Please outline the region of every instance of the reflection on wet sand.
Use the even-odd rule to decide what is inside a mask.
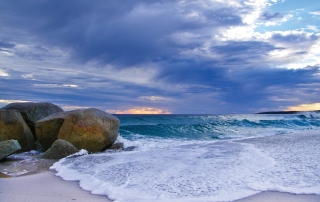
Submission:
[[[11,177],[17,177],[23,175],[33,174],[43,172],[48,170],[49,168],[57,160],[41,159],[42,153],[36,152],[37,151],[32,151],[30,152],[26,152],[12,155],[6,158],[0,162],[0,178]]]

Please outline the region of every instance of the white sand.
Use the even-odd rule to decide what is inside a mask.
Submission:
[[[249,197],[242,199],[234,201],[236,202],[320,202],[320,195],[297,195],[286,193],[279,192],[275,192],[267,191],[269,192],[263,192]]]
[[[106,202],[111,201],[106,196],[94,195],[87,191],[82,190],[79,186],[78,182],[65,181],[59,177],[55,176],[55,171],[47,171],[41,173],[11,178],[0,178],[0,201],[3,202],[69,202],[86,202],[90,201],[97,202]]]
[[[90,201],[97,202],[110,202],[112,201],[105,196],[94,195],[87,191],[81,189],[78,182],[65,181],[54,175],[55,171],[47,171],[41,173],[11,178],[0,178],[0,202],[68,202],[86,202]],[[263,192],[243,199],[237,200],[234,202],[320,202],[320,195],[296,195],[278,192]]]

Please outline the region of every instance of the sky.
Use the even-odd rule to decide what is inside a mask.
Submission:
[[[287,110],[320,110],[320,4],[318,0],[134,0],[127,1],[111,0],[69,0],[65,1],[47,0],[0,0],[0,108],[12,102],[51,102],[67,110],[94,107],[110,113],[191,114],[227,114]]]

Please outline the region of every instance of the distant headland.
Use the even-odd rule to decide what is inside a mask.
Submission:
[[[315,110],[311,111],[274,111],[260,112],[255,114],[291,114],[306,113],[311,112],[316,113],[320,113],[320,110]]]

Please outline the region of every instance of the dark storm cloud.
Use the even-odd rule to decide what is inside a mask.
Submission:
[[[157,79],[163,80],[168,83],[176,83],[185,84],[184,92],[192,92],[195,96],[204,92],[218,93],[217,98],[228,103],[236,103],[234,106],[230,104],[230,109],[234,112],[242,112],[250,106],[254,106],[258,108],[268,107],[272,108],[275,102],[271,102],[270,97],[281,97],[282,99],[299,98],[297,102],[290,102],[291,106],[297,104],[308,91],[319,94],[318,88],[312,89],[306,89],[304,86],[320,82],[319,73],[320,73],[319,66],[307,67],[301,69],[273,68],[268,62],[267,54],[273,50],[282,50],[285,48],[278,48],[268,43],[262,42],[246,41],[248,42],[228,42],[222,45],[211,47],[211,51],[219,53],[220,58],[215,60],[202,60],[199,62],[186,59],[173,61],[169,64],[164,66],[168,67],[159,74]],[[300,54],[306,54],[306,52],[300,52]]]
[[[264,12],[260,17],[261,20],[267,21],[276,19],[280,19],[284,17],[284,14],[278,12],[272,13],[268,12]]]
[[[158,89],[138,84],[110,79],[105,78],[104,74],[92,73],[92,70],[84,71],[74,74],[68,75],[68,72],[59,72],[59,70],[49,68],[41,71],[39,75],[38,72],[18,71],[3,69],[10,76],[2,77],[0,76],[0,91],[1,93],[0,102],[3,96],[7,100],[22,100],[38,102],[49,101],[62,106],[69,105],[74,106],[95,107],[102,110],[120,108],[124,106],[124,103],[129,103],[132,107],[148,102],[137,99],[137,94],[147,95],[155,93],[160,93]]]
[[[247,41],[241,42],[235,41],[232,41],[228,42],[223,45],[214,46],[212,47],[212,51],[217,52],[224,55],[234,55],[245,54],[260,57],[262,53],[266,53],[269,51],[276,49],[273,45],[270,44],[265,42],[253,41]]]
[[[262,64],[265,59],[266,56],[270,51],[280,49],[270,44],[265,42],[254,41],[236,42],[237,41],[233,42],[232,41],[223,45],[215,46],[211,48],[211,49],[213,53],[217,53],[221,55],[221,63],[223,63],[227,66],[236,65],[241,65],[241,67],[248,66],[252,66],[256,67],[257,63]]]
[[[279,33],[275,33],[277,34],[273,34],[272,39],[275,41],[280,42],[297,45],[299,44],[303,44],[305,43],[309,44],[318,40],[319,39],[319,35],[313,34],[302,33],[298,33],[284,34],[286,35]]]
[[[263,42],[257,42],[253,41],[241,42],[232,41],[230,42],[226,42],[222,45],[211,46],[211,50],[212,54],[218,54],[220,57],[213,59],[204,59],[198,60],[187,58],[188,57],[167,61],[162,70],[158,75],[157,79],[162,79],[168,82],[189,83],[187,84],[200,83],[215,86],[232,87],[233,84],[230,72],[236,71],[237,72],[247,72],[247,70],[251,71],[255,69],[264,68],[268,66],[264,63],[266,60],[266,54],[270,51],[279,49],[270,44]]]
[[[1,17],[6,24],[17,29],[27,30],[30,34],[35,36],[37,41],[70,49],[76,59],[86,62],[93,60],[104,63],[117,63],[125,65],[133,65],[141,62],[158,60],[157,58],[168,57],[178,51],[168,38],[172,34],[182,32],[197,32],[197,30],[228,25],[237,25],[242,23],[236,9],[229,8],[217,3],[214,8],[207,8],[206,3],[200,4],[194,1],[184,3],[173,1],[130,1],[125,3],[117,1],[95,1],[94,3],[87,1],[32,1],[32,3],[24,1],[9,1],[1,4],[2,10]],[[190,48],[187,44],[184,48]]]
[[[15,44],[8,42],[4,41],[0,41],[0,48],[11,48],[15,47]]]
[[[10,49],[15,47],[15,44],[8,42],[4,41],[0,41],[0,53],[1,51],[4,52],[11,52],[11,51],[7,49]]]
[[[239,71],[230,72],[230,78],[232,78],[233,84],[233,90],[224,97],[224,100],[231,103],[236,100],[240,101],[237,106],[254,106],[258,108],[271,107],[274,105],[273,100],[269,99],[272,97],[277,97],[287,101],[296,97],[296,102],[300,101],[308,94],[307,90],[310,90],[319,94],[319,89],[306,89],[301,86],[320,82],[320,77],[315,75],[320,73],[318,66],[294,70],[293,69],[273,68],[256,68]],[[290,102],[291,105],[298,104],[294,102]]]

